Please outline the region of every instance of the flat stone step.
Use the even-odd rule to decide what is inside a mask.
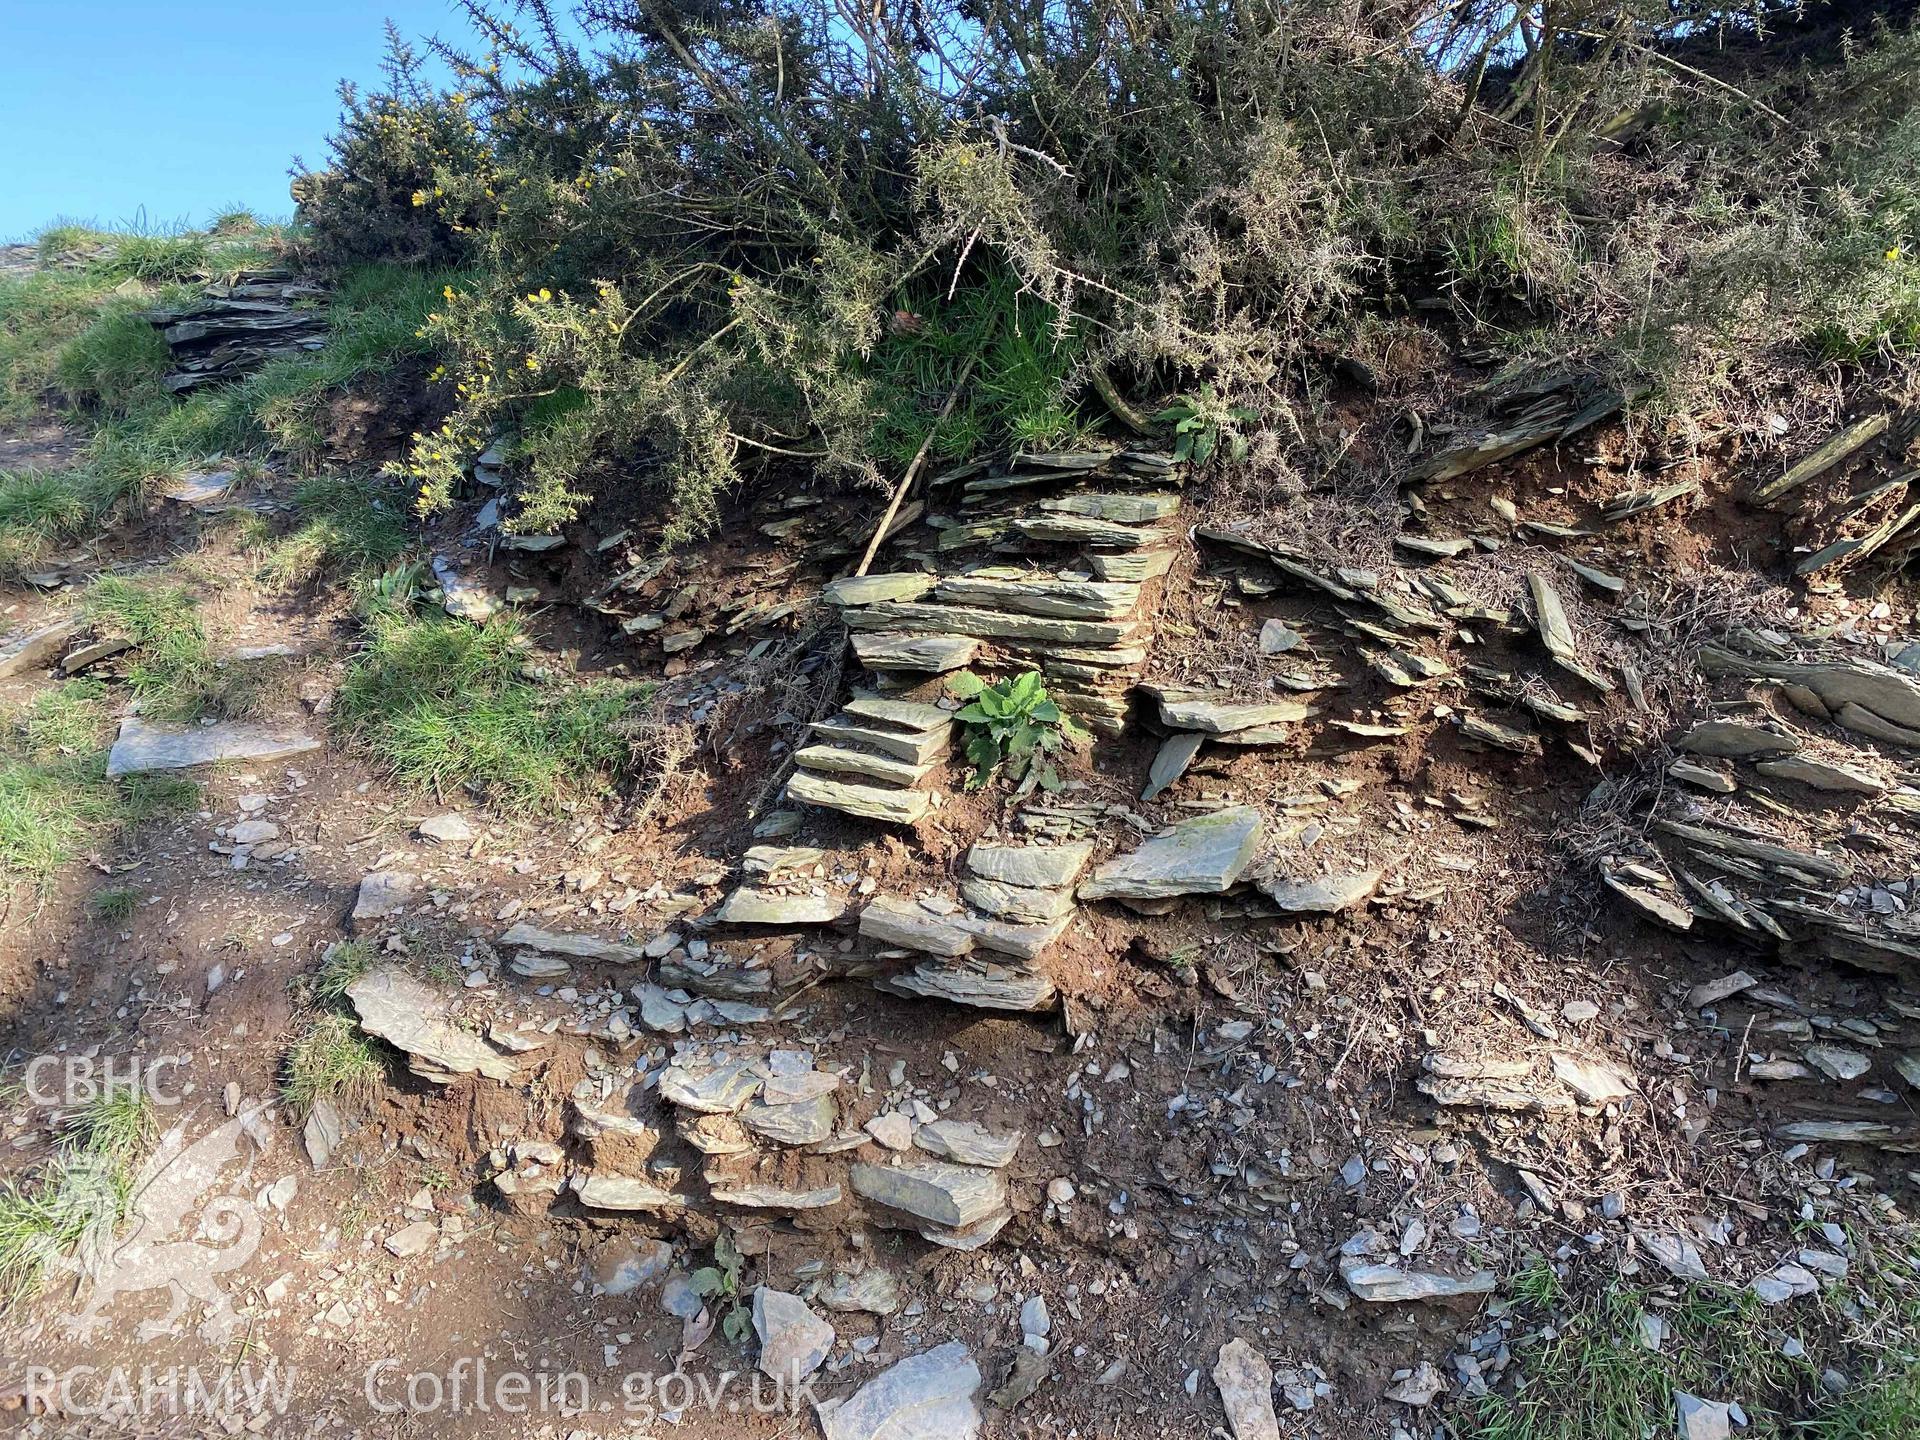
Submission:
[[[932,705],[873,697],[861,697],[849,701],[843,708],[843,713],[860,721],[915,734],[934,733],[947,733],[954,722],[954,713]]]
[[[862,745],[917,765],[925,764],[947,753],[951,745],[951,731],[937,731],[918,734],[903,734],[855,724],[842,717],[834,717],[810,726],[812,736],[837,745]]]
[[[896,823],[914,823],[923,818],[931,806],[931,796],[927,791],[894,789],[838,782],[811,771],[799,770],[789,779],[785,794],[791,800],[837,810],[861,817]]]
[[[1030,888],[1056,888],[1070,886],[1077,880],[1092,855],[1092,841],[1078,841],[1055,846],[975,844],[969,850],[966,861],[968,869],[979,878]]]
[[[1157,544],[1170,538],[1169,532],[1161,529],[1144,529],[1113,522],[1078,516],[1054,514],[1024,517],[1014,520],[1012,529],[1029,539],[1066,544],[1085,544],[1120,549],[1135,549]]]
[[[823,587],[822,596],[831,603],[842,607],[863,605],[885,600],[913,600],[931,592],[938,580],[937,576],[920,572],[901,572],[887,574],[840,578]]]
[[[1028,966],[975,958],[928,961],[908,971],[876,979],[875,987],[889,993],[918,998],[934,998],[973,1008],[1013,1012],[1036,1012],[1048,1009],[1057,1001],[1057,988],[1049,978]]]
[[[1181,497],[1171,494],[1129,494],[1085,493],[1041,499],[1037,508],[1047,512],[1129,524],[1145,523],[1173,516],[1179,509]]]
[[[973,663],[980,649],[980,641],[974,637],[949,635],[861,634],[852,636],[855,654],[866,668],[882,672],[897,671],[936,674],[964,668]]]
[[[1067,482],[1073,478],[1072,472],[1047,469],[1029,469],[969,480],[962,487],[964,495],[979,496],[1042,485],[1053,485]]]
[[[84,630],[84,621],[77,617],[67,617],[41,626],[12,634],[0,641],[0,679],[36,669],[48,668],[70,640]]]
[[[1074,914],[1072,905],[1050,921],[1026,923],[997,919],[963,910],[943,914],[916,900],[881,895],[868,904],[860,918],[860,935],[880,943],[950,958],[968,955],[978,946],[1023,960],[1036,960],[1066,929]]]
[[[888,602],[846,612],[845,621],[852,630],[927,630],[992,639],[1014,639],[1075,646],[1112,646],[1128,644],[1142,633],[1140,623],[1054,618],[1005,613],[987,609],[939,604]]]
[[[1161,720],[1170,727],[1219,735],[1255,728],[1294,724],[1309,718],[1314,712],[1313,708],[1298,701],[1240,703],[1227,696],[1183,691],[1152,686],[1141,686],[1144,692],[1155,699]]]
[[[324,743],[317,737],[246,722],[225,722],[216,725],[174,728],[152,725],[134,716],[124,720],[109,756],[105,775],[111,778],[129,774],[178,769],[234,760],[272,760],[315,751]]]
[[[842,918],[850,908],[846,900],[832,896],[792,895],[766,891],[756,887],[742,886],[734,891],[713,915],[715,922],[733,924],[800,926],[830,924]]]
[[[1078,473],[1095,470],[1115,459],[1121,452],[1116,449],[1091,449],[1078,451],[1030,452],[1015,452],[1011,459],[1012,465]]]
[[[641,1178],[609,1173],[578,1174],[574,1180],[574,1188],[581,1205],[594,1209],[630,1212],[656,1212],[677,1207],[680,1203],[672,1193]]]
[[[1078,890],[1082,902],[1105,898],[1157,900],[1193,894],[1219,894],[1231,889],[1257,850],[1264,828],[1261,812],[1243,804],[1185,820],[1145,842],[1135,850],[1107,861]]]
[[[1091,552],[1086,559],[1096,578],[1106,581],[1141,583],[1166,574],[1173,564],[1175,553],[1171,548],[1149,548],[1120,553]]]
[[[1131,584],[1095,581],[1037,580],[1013,580],[963,575],[941,580],[935,590],[936,602],[983,607],[994,610],[1045,617],[1120,621],[1132,614],[1139,601],[1139,586]]]
[[[1004,648],[1017,657],[1034,660],[1043,665],[1058,662],[1071,666],[1117,671],[1135,668],[1145,663],[1147,652],[1143,645],[1127,645],[1108,647],[1091,647],[1066,645],[1040,646],[1015,644]]]
[[[930,764],[918,765],[885,756],[828,745],[813,745],[802,749],[794,755],[798,765],[813,771],[854,774],[902,788],[910,788],[924,778],[931,768]]]
[[[1026,924],[1049,924],[1073,913],[1076,905],[1069,891],[1013,885],[969,875],[960,881],[961,897],[977,910],[999,919]]]

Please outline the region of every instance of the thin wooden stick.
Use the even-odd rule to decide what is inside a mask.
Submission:
[[[978,356],[970,356],[929,432],[922,442],[894,491],[887,508],[857,568],[853,573],[857,577],[866,574],[891,526],[903,499],[926,459],[939,426],[951,415]]]

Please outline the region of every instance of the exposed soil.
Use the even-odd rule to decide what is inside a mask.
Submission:
[[[1066,799],[1132,807],[1150,828],[1230,800],[1268,813],[1266,856],[1283,873],[1385,872],[1374,902],[1353,915],[1276,921],[1197,899],[1157,916],[1088,905],[1044,967],[1066,999],[1058,1013],[1009,1017],[879,993],[850,927],[759,937],[701,921],[741,878],[740,855],[773,807],[798,727],[843,698],[841,633],[813,598],[866,533],[865,503],[771,496],[739,509],[714,543],[655,566],[647,535],[582,525],[551,553],[494,551],[469,533],[479,494],[425,540],[500,587],[522,585],[542,667],[654,679],[656,777],[632,796],[546,816],[405,791],[337,744],[291,760],[206,770],[198,813],[104,845],[45,894],[12,897],[0,957],[12,1055],[186,1056],[162,1124],[195,1139],[226,1124],[223,1091],[267,1101],[307,1004],[300,982],[345,935],[364,874],[415,872],[420,900],[374,936],[395,959],[460,991],[461,1022],[552,1029],[514,1086],[469,1076],[439,1087],[399,1065],[317,1172],[286,1106],[272,1110],[220,1192],[260,1199],[261,1239],[232,1269],[201,1247],[241,1324],[209,1339],[198,1300],[171,1334],[140,1333],[168,1307],[160,1289],[111,1297],[93,1334],[78,1334],[70,1276],[10,1316],[0,1354],[24,1392],[42,1370],[69,1377],[73,1414],[36,1414],[38,1434],[198,1434],[221,1428],[201,1414],[114,1406],[93,1377],[116,1365],[210,1377],[278,1364],[295,1399],[259,1433],[769,1436],[814,1433],[815,1420],[688,1404],[667,1428],[648,1378],[674,1374],[684,1335],[653,1285],[602,1295],[584,1277],[603,1246],[656,1236],[701,1266],[726,1215],[612,1219],[576,1203],[516,1204],[487,1182],[490,1152],[524,1139],[567,1141],[567,1097],[577,1084],[675,1043],[645,1032],[611,1038],[595,1005],[642,978],[637,968],[581,963],[559,983],[521,979],[493,948],[509,918],[643,943],[669,928],[706,935],[716,952],[817,972],[811,986],[740,1044],[803,1046],[844,1076],[840,1129],[853,1131],[901,1096],[1027,1139],[1007,1174],[1014,1218],[991,1246],[962,1253],[863,1223],[844,1205],[733,1227],[752,1284],[799,1291],[824,1272],[867,1264],[893,1272],[905,1303],[895,1314],[842,1313],[821,1393],[844,1393],[900,1356],[963,1340],[996,1390],[1021,1347],[1020,1301],[1043,1294],[1052,1317],[1051,1373],[1030,1400],[989,1418],[990,1434],[1210,1437],[1222,1423],[1209,1372],[1224,1341],[1246,1336],[1312,1398],[1287,1424],[1333,1439],[1432,1431],[1472,1402],[1455,1356],[1471,1352],[1494,1384],[1528,1320],[1506,1300],[1368,1306],[1342,1287],[1340,1249],[1368,1229],[1425,1269],[1515,1275],[1540,1255],[1560,1261],[1574,1290],[1651,1276],[1623,1226],[1686,1231],[1735,1285],[1774,1264],[1812,1193],[1824,1220],[1872,1193],[1908,1208],[1916,1178],[1887,1152],[1828,1146],[1792,1159],[1769,1135],[1781,1113],[1831,1113],[1835,1087],[1745,1077],[1755,1006],[1734,999],[1705,1017],[1683,1003],[1689,985],[1745,967],[1792,995],[1805,1014],[1874,1016],[1892,1047],[1913,1042],[1897,982],[1759,953],[1701,929],[1677,941],[1604,904],[1594,875],[1602,776],[1660,771],[1672,727],[1704,702],[1688,650],[1731,621],[1911,631],[1911,602],[1854,573],[1811,593],[1786,578],[1800,524],[1740,503],[1748,472],[1735,445],[1661,478],[1698,478],[1705,493],[1569,544],[1519,539],[1488,505],[1502,496],[1529,519],[1585,527],[1631,474],[1613,434],[1490,469],[1427,491],[1424,534],[1490,536],[1498,546],[1444,563],[1456,588],[1521,617],[1455,644],[1586,710],[1529,756],[1475,747],[1458,732],[1459,687],[1388,685],[1316,599],[1277,585],[1259,562],[1190,541],[1162,589],[1148,678],[1271,698],[1275,672],[1310,668],[1323,677],[1315,720],[1274,746],[1213,747],[1159,800],[1135,801],[1159,740],[1150,714],[1075,763]],[[270,718],[320,729],[353,638],[338,594],[262,589],[220,519],[163,513],[71,571],[145,557],[196,579],[216,646],[288,644]],[[825,877],[853,876],[886,895],[952,882],[968,845],[1056,802],[961,791],[957,764],[917,832],[830,817],[808,821]],[[1614,1058],[1635,1076],[1630,1099],[1553,1115],[1438,1106],[1416,1086],[1428,1052],[1547,1063],[1543,1023],[1563,1048]],[[452,1387],[458,1361],[587,1380],[589,1412],[514,1415],[466,1402],[405,1414],[409,1374]],[[1556,684],[1526,623],[1525,575],[1550,570],[1588,659],[1638,667],[1650,703]],[[1419,569],[1389,548],[1398,517],[1353,511],[1333,563],[1395,574]],[[58,1110],[16,1099],[5,1114],[6,1170],[18,1176],[50,1152]],[[1193,491],[1201,523],[1288,526],[1243,484]],[[1626,578],[1659,622],[1650,633],[1619,628],[1622,601],[1583,591],[1564,554]],[[1425,1411],[1385,1398],[1393,1375],[1424,1360],[1450,1378],[1453,1392]],[[750,1372],[753,1352],[715,1334],[684,1361],[686,1375]],[[244,816],[279,826],[278,853],[237,864],[227,832]],[[407,427],[341,409],[341,443],[365,454]],[[476,825],[470,846],[421,840],[420,819],[454,808]],[[401,1259],[383,1242],[423,1215],[442,1225],[439,1245]],[[8,594],[7,620],[24,627],[63,604],[59,592]],[[124,886],[139,898],[124,922],[91,921],[88,898]],[[1268,619],[1306,637],[1284,657],[1259,653]],[[55,464],[63,441],[51,433],[3,442]],[[1370,741],[1328,727],[1335,718],[1405,728]],[[1879,1110],[1912,1120],[1911,1089],[1891,1082]],[[43,673],[0,684],[0,704],[52,682]],[[1124,823],[1100,832],[1101,856],[1139,841]],[[696,628],[702,639],[668,654],[660,638]]]

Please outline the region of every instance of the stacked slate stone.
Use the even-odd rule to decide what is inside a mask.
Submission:
[[[1678,782],[1652,817],[1651,842],[1625,848],[1602,868],[1607,886],[1637,913],[1675,930],[1711,925],[1785,957],[1817,957],[1868,970],[1920,975],[1920,921],[1911,890],[1920,860],[1912,829],[1920,808],[1912,761],[1920,751],[1920,645],[1887,644],[1879,660],[1829,640],[1742,631],[1700,651],[1700,669],[1728,693],[1710,717],[1678,735],[1668,775]]]
[[[788,800],[839,810],[859,817],[910,824],[922,818],[931,805],[931,793],[921,786],[950,748],[953,714],[936,706],[876,697],[854,698],[838,715],[811,727],[814,742],[795,753],[798,768],[785,789]]]
[[[974,1249],[991,1241],[1012,1217],[1004,1171],[1018,1155],[1022,1133],[997,1134],[971,1122],[930,1117],[920,1124],[901,1114],[891,1130],[877,1122],[855,1129],[844,1120],[839,1073],[817,1069],[809,1051],[779,1049],[732,1059],[689,1046],[658,1077],[657,1088],[639,1080],[608,1096],[592,1081],[581,1082],[572,1099],[569,1135],[589,1152],[563,1181],[582,1207],[596,1211],[682,1215],[705,1200],[725,1210],[755,1212],[766,1218],[811,1216],[811,1224],[851,1225],[861,1218],[884,1228],[908,1229],[945,1248]],[[504,1166],[495,1183],[524,1193],[528,1183],[515,1166]],[[670,1153],[681,1145],[701,1158],[698,1168],[682,1164]],[[890,1149],[900,1146],[908,1152],[885,1164]],[[555,1178],[546,1203],[561,1193]],[[880,1144],[877,1133],[888,1133],[893,1144]]]
[[[959,896],[878,897],[861,912],[860,936],[884,947],[879,958],[907,960],[910,968],[885,975],[875,983],[889,993],[942,999],[975,1008],[1031,1012],[1051,1008],[1057,997],[1056,986],[1036,965],[1066,930],[1076,912],[1072,888],[1092,855],[1091,841],[1055,846],[976,844],[969,850]]]
[[[175,368],[163,381],[167,389],[177,393],[236,379],[254,371],[274,357],[319,349],[324,342],[325,312],[312,303],[324,297],[326,291],[295,278],[284,269],[244,272],[230,284],[206,286],[201,300],[181,308],[147,312],[146,319],[160,330],[170,350]]]
[[[1003,464],[974,463],[935,478],[934,487],[958,485],[960,515],[929,518],[937,536],[932,570],[852,578],[829,585],[825,596],[839,606],[861,664],[898,684],[984,662],[1002,669],[1038,668],[1061,708],[1097,731],[1118,734],[1128,714],[1127,693],[1146,659],[1145,592],[1172,564],[1183,467],[1165,454],[1141,450],[1090,450],[1077,452],[1019,453]]]

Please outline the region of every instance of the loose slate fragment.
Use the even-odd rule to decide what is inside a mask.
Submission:
[[[760,1092],[763,1076],[748,1062],[741,1059],[700,1074],[676,1065],[664,1070],[659,1081],[659,1091],[662,1098],[679,1107],[704,1114],[736,1114]]]
[[[1280,1432],[1272,1395],[1273,1371],[1265,1358],[1243,1339],[1235,1338],[1221,1347],[1212,1375],[1226,1412],[1234,1440],[1280,1440]]]
[[[1205,737],[1200,731],[1182,731],[1167,739],[1159,748],[1151,764],[1147,784],[1140,796],[1141,802],[1151,801],[1175,782],[1184,774],[1202,747]]]
[[[1617,870],[1605,870],[1602,874],[1603,883],[1630,905],[1658,923],[1672,929],[1683,932],[1690,929],[1695,918],[1693,910],[1676,896],[1665,893],[1648,885],[1636,883]]]
[[[1025,1133],[1017,1130],[1004,1135],[996,1135],[984,1126],[971,1122],[947,1119],[940,1119],[921,1125],[914,1130],[912,1143],[930,1153],[958,1163],[1004,1170],[1015,1158]]]
[[[1575,638],[1559,595],[1543,575],[1532,571],[1527,578],[1535,612],[1537,633],[1550,654],[1562,660],[1576,660]]]
[[[1611,524],[1644,513],[1701,490],[1698,480],[1689,480],[1617,495],[1608,500],[1603,507],[1603,520]]]
[[[901,1360],[862,1387],[851,1398],[822,1401],[815,1407],[827,1440],[979,1440],[982,1420],[974,1395],[981,1382],[980,1372],[964,1344],[950,1341],[926,1353]]]
[[[1540,738],[1533,733],[1502,724],[1479,712],[1465,710],[1459,714],[1459,727],[1462,738],[1522,755],[1537,756],[1543,752]]]
[[[1454,1277],[1436,1273],[1402,1269],[1396,1266],[1355,1260],[1342,1263],[1341,1276],[1357,1299],[1370,1303],[1397,1303],[1482,1295],[1492,1292],[1497,1283],[1497,1275],[1489,1270],[1478,1271],[1466,1277]]]
[[[1752,492],[1751,499],[1756,504],[1767,504],[1814,479],[1842,461],[1887,430],[1891,418],[1888,412],[1879,412],[1854,422],[1791,467],[1781,476],[1758,487]]]
[[[1557,1051],[1551,1055],[1551,1065],[1555,1077],[1575,1094],[1586,1105],[1601,1105],[1623,1101],[1633,1093],[1632,1079],[1624,1070],[1610,1062]]]
[[[1263,817],[1254,806],[1234,806],[1187,820],[1150,839],[1133,852],[1106,862],[1078,890],[1082,901],[1110,898],[1159,899],[1191,894],[1219,894],[1231,888],[1253,856],[1263,832]]]
[[[445,1020],[451,998],[392,965],[381,965],[353,981],[344,992],[356,1011],[362,1029],[396,1047],[417,1062],[416,1072],[439,1083],[449,1083],[456,1075],[476,1073],[501,1082],[513,1081],[518,1071],[514,1062],[476,1037]]]
[[[1758,772],[1771,778],[1791,780],[1820,791],[1875,796],[1886,793],[1887,785],[1876,777],[1857,768],[1819,760],[1797,754],[1785,758],[1761,761],[1755,767]]]
[[[961,1228],[989,1218],[1006,1205],[1006,1185],[996,1170],[935,1162],[910,1162],[897,1165],[857,1163],[850,1168],[849,1181],[856,1194],[872,1202],[942,1226]]]
[[[1260,887],[1283,911],[1301,914],[1336,914],[1364,905],[1378,890],[1384,876],[1380,870],[1306,880],[1274,879]]]
[[[1563,557],[1570,568],[1582,579],[1594,587],[1607,593],[1618,594],[1624,591],[1626,587],[1625,580],[1585,565],[1570,557]]]
[[[1395,536],[1395,545],[1414,554],[1437,559],[1455,558],[1474,549],[1474,541],[1467,537],[1440,539],[1404,534]]]
[[[1795,736],[1763,727],[1730,720],[1709,720],[1697,724],[1679,742],[1679,748],[1690,753],[1717,758],[1749,759],[1790,754],[1799,750],[1802,742]]]
[[[1697,1246],[1685,1236],[1676,1232],[1650,1232],[1633,1226],[1632,1233],[1639,1244],[1653,1259],[1677,1278],[1703,1284],[1710,1279]]]

